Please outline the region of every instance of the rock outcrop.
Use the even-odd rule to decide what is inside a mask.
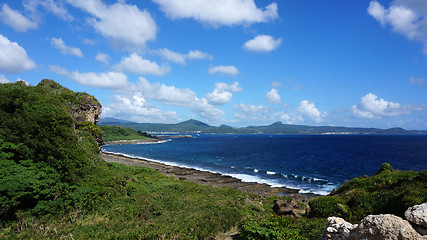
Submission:
[[[369,215],[363,219],[356,229],[350,234],[349,240],[360,240],[364,239],[368,240],[381,240],[385,239],[396,240],[416,240],[427,239],[419,234],[414,230],[409,222],[397,216],[389,214],[381,214],[379,215]]]
[[[347,222],[343,219],[338,217],[329,217],[328,220],[327,226],[322,237],[319,238],[323,240],[330,239],[336,240],[343,239],[348,239],[350,235],[350,234],[357,226],[357,224],[352,224]]]
[[[427,240],[427,236],[423,231],[427,222],[427,203],[413,206],[409,208],[405,213],[406,220],[391,214],[369,215],[362,220],[359,225],[346,222],[344,219],[336,217],[328,217],[328,223],[324,232],[320,239],[324,240],[328,239],[335,240],[380,240],[384,239],[397,240]]]
[[[406,212],[405,213],[405,217],[413,226],[416,231],[423,235],[427,235],[427,202],[425,203],[408,208]]]

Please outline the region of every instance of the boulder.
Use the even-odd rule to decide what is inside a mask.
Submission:
[[[351,233],[357,226],[357,224],[352,224],[347,222],[343,219],[338,217],[330,217],[329,216],[328,221],[326,228],[323,233],[323,235],[318,239],[327,240],[325,239],[332,240],[341,240],[348,239]]]
[[[409,207],[404,214],[406,219],[407,220],[414,225],[416,225],[413,227],[421,233],[421,234],[426,235],[427,233],[427,202],[422,204],[413,206],[414,207]]]
[[[351,233],[349,239],[352,240],[369,240],[380,240],[384,239],[397,240],[416,240],[427,239],[427,237],[422,236],[414,230],[409,222],[397,216],[389,214],[381,214],[379,215],[369,215],[363,219],[356,229]]]
[[[283,215],[292,216],[296,218],[300,218],[300,215],[298,214],[304,214],[306,209],[299,209],[297,201],[296,202],[293,198],[290,202],[286,200],[276,200],[275,199],[273,208],[272,208],[275,213],[279,215]]]

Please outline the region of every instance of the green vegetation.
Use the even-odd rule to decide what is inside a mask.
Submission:
[[[375,175],[370,177],[358,177],[346,182],[328,196],[320,197],[310,201],[311,215],[320,217],[337,216],[343,217],[350,221],[358,221],[369,214],[391,213],[399,216],[403,216],[404,212],[408,207],[425,202],[427,201],[427,171],[422,171],[418,172],[393,170],[389,164],[385,163]]]
[[[272,208],[274,201],[284,197],[262,197],[230,188],[223,188],[199,185],[165,176],[154,170],[142,167],[133,167],[100,161],[98,144],[102,142],[102,130],[108,140],[143,137],[143,133],[120,127],[97,126],[87,117],[95,114],[101,107],[94,97],[84,93],[75,93],[50,80],[42,80],[36,87],[27,86],[22,82],[0,85],[0,239],[201,239],[208,239],[239,226],[240,239],[317,239],[325,225],[325,217],[334,215],[356,220],[370,213],[396,213],[401,216],[406,207],[426,201],[427,172],[395,171],[388,165],[384,165],[377,174],[371,177],[356,178],[345,183],[330,196],[320,197],[311,201],[311,216],[298,219],[274,215]],[[202,127],[206,126],[193,121],[185,123]],[[231,127],[221,126],[225,130]],[[87,111],[94,111],[87,116]]]
[[[266,198],[242,192],[234,189],[203,186],[165,176],[153,170],[142,167],[132,167],[101,161],[98,155],[101,129],[88,120],[85,110],[101,108],[96,99],[86,93],[75,93],[50,80],[44,80],[35,87],[27,86],[23,83],[0,84],[0,238],[23,239],[58,239],[63,238],[88,239],[208,239],[215,235],[229,230],[241,223],[257,219],[267,218],[273,214],[271,206],[277,197]],[[113,127],[103,127],[104,135],[114,137],[126,135],[135,137],[135,132],[128,129]],[[292,226],[298,226],[297,222],[292,222]],[[290,227],[287,231],[294,232]]]
[[[137,131],[131,128],[127,128],[119,126],[113,126],[102,125],[98,126],[100,127],[103,133],[104,140],[108,142],[108,141],[129,140],[137,140],[149,138],[153,138],[154,137],[150,135],[145,132]]]
[[[268,240],[272,239],[289,240],[302,240],[317,239],[321,235],[326,223],[326,219],[322,218],[305,218],[298,220],[291,217],[273,216],[256,219],[254,218],[242,223],[240,226],[240,232],[239,236],[243,239],[256,240]]]

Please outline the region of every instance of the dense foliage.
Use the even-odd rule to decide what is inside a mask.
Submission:
[[[343,217],[351,221],[358,221],[369,214],[377,214],[388,213],[403,216],[404,212],[408,207],[425,202],[427,201],[427,171],[422,171],[418,172],[393,170],[391,166],[385,163],[377,173],[373,176],[367,177],[367,176],[355,178],[346,182],[328,196],[320,197],[310,201],[311,215],[320,217],[337,216]]]
[[[292,217],[275,216],[271,215],[270,217],[258,218],[260,219],[253,218],[240,224],[240,236],[242,239],[257,240],[268,240],[272,239],[285,240],[302,240],[317,239],[321,235],[326,223],[326,219],[318,218],[305,218],[298,220]]]
[[[137,140],[142,139],[151,138],[154,137],[150,135],[145,132],[137,131],[131,128],[127,128],[119,126],[113,126],[101,125],[98,127],[100,127],[103,133],[104,140],[107,141],[129,140]]]
[[[25,83],[21,82],[0,85],[0,218],[13,218],[18,209],[30,209],[37,214],[56,211],[69,205],[70,200],[69,193],[71,185],[76,184],[87,171],[97,163],[99,158],[97,154],[98,148],[92,131],[86,131],[88,123],[74,121],[71,112],[83,99],[94,99],[93,97],[82,93],[75,93],[50,80],[44,80],[35,87],[25,86]],[[92,128],[97,128],[93,124]]]
[[[44,80],[34,88],[23,83],[0,84],[0,238],[27,239],[47,239],[51,238],[92,239],[205,239],[234,228],[239,223],[253,218],[257,219],[273,215],[271,207],[274,199],[260,197],[229,188],[222,188],[203,186],[165,176],[153,170],[142,167],[132,167],[100,161],[98,153],[99,149],[96,141],[100,136],[101,130],[76,111],[83,102],[92,102],[99,105],[93,97],[83,93],[75,93],[50,80]],[[104,128],[104,132],[111,130],[116,136],[130,130],[119,128]]]

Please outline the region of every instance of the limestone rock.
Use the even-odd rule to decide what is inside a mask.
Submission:
[[[414,230],[409,222],[399,217],[389,214],[382,214],[378,215],[369,215],[363,219],[356,229],[351,233],[349,239],[352,240],[380,240],[384,239],[397,240],[416,240],[427,239],[427,237],[423,237]]]
[[[338,217],[329,217],[326,229],[325,228],[323,235],[319,238],[324,240],[328,239],[329,240],[348,239],[351,233],[357,226],[357,224],[352,224],[347,222],[343,219]]]
[[[413,206],[414,207],[410,207],[406,210],[405,215],[406,220],[416,225],[418,225],[422,227],[427,228],[427,202],[422,204]]]

